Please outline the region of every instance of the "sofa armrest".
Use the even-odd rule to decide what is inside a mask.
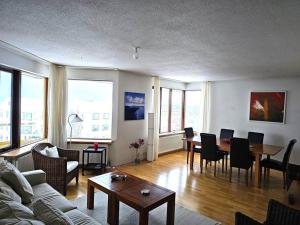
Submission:
[[[42,170],[32,170],[34,171],[30,171],[24,172],[22,173],[28,181],[29,182],[31,186],[37,185],[42,183],[46,183],[46,173]]]

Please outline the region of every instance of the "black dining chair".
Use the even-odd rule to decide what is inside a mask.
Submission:
[[[228,129],[226,129],[222,128],[220,132],[220,140],[224,140],[230,142],[230,139],[233,138],[234,132],[234,130]],[[225,156],[225,168],[226,168],[225,170],[227,171],[228,162],[228,158],[229,152],[225,151],[223,151]],[[222,149],[219,150],[222,151]]]
[[[281,161],[275,160],[270,158],[266,158],[261,161],[261,171],[263,167],[264,169],[264,179],[266,175],[266,169],[272,169],[280,171],[283,173],[283,188],[287,187],[286,186],[286,174],[290,157],[292,151],[294,146],[297,141],[296,139],[292,139],[289,143],[287,148],[284,154],[283,160]]]
[[[185,133],[185,137],[188,138],[190,138],[194,137],[194,132],[192,127],[186,127],[188,128],[184,128]],[[190,142],[187,142],[187,165],[189,160],[189,155],[191,144]],[[193,146],[193,152],[201,154],[201,147],[199,146]]]
[[[264,133],[252,132],[248,132],[248,139],[250,144],[263,144],[264,137]]]
[[[215,162],[214,167],[214,176],[216,176],[216,167],[217,161],[222,160],[222,173],[224,170],[224,152],[220,151],[216,143],[216,135],[212,134],[205,133],[201,133],[200,135],[201,137],[201,145],[202,149],[200,163],[201,172],[202,174],[203,166],[203,160],[206,160],[206,163],[214,161]]]
[[[234,167],[240,169],[245,169],[246,171],[246,184],[248,187],[248,171],[251,167],[251,172],[250,176],[252,177],[252,168],[253,164],[252,155],[249,148],[249,143],[248,139],[242,138],[232,138],[230,142],[230,170],[229,179],[231,183],[232,173],[232,168]],[[240,174],[239,172],[238,177]]]

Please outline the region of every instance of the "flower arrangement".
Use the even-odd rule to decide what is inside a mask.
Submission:
[[[131,143],[129,146],[130,149],[134,149],[136,151],[136,155],[135,162],[136,164],[140,162],[139,156],[139,152],[138,152],[140,148],[144,145],[144,139],[140,139],[142,138],[138,139],[137,141]]]

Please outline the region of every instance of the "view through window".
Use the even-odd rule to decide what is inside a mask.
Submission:
[[[40,77],[36,77],[22,72],[21,83],[21,138],[20,142],[22,146],[39,140],[44,138],[45,124],[45,79]]]
[[[169,94],[170,90],[165,88],[162,88],[161,91],[161,104],[160,127],[160,131],[161,133],[166,132],[168,132],[168,128],[169,114]]]
[[[178,131],[182,130],[182,105],[183,91],[181,90],[172,90],[172,94],[171,117],[171,131]]]
[[[193,127],[194,131],[202,132],[201,131],[202,126],[201,121],[201,91],[186,91],[185,94],[185,127]]]
[[[11,145],[11,97],[12,89],[11,91],[12,81],[12,74],[8,72],[2,71],[0,71],[0,149],[3,148],[7,147]]]
[[[68,80],[68,115],[75,113],[79,115],[83,122],[77,123],[72,123],[72,138],[95,139],[107,139],[111,138],[112,126],[112,107],[113,83],[108,81],[99,81],[77,80]],[[68,137],[70,137],[70,128],[67,124]]]

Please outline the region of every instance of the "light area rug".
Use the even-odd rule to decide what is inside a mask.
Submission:
[[[87,197],[85,196],[79,197],[72,202],[77,206],[79,210],[95,219],[97,221],[104,225],[107,225],[107,195],[102,192],[96,192],[95,194],[94,209],[92,210],[87,209]],[[218,222],[200,214],[196,213],[181,206],[176,203],[175,212],[175,225],[213,225],[220,224]],[[120,202],[120,212],[119,216],[120,220],[119,225],[138,225],[139,215],[137,211],[130,207]],[[167,204],[163,204],[163,205],[151,211],[149,215],[149,225],[166,225],[166,220]]]

